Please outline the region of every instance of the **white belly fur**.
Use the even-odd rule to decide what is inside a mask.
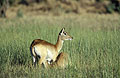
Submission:
[[[52,52],[48,49],[47,50],[47,55],[46,60],[50,62],[52,60],[53,56]]]

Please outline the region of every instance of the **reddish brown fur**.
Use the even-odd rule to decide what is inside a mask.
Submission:
[[[40,39],[37,39],[33,40],[33,41],[31,45],[32,48],[33,46],[38,44],[47,45],[52,45],[53,47],[53,44],[49,43],[46,41]]]

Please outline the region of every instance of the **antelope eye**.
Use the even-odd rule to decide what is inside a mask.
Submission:
[[[67,33],[64,33],[65,36]]]

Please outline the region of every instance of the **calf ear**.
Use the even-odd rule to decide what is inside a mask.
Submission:
[[[65,28],[62,28],[59,34],[60,35],[64,32]]]

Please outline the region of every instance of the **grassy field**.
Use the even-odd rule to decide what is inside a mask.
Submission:
[[[75,15],[65,15],[56,17],[54,16],[41,16],[35,17],[31,16],[31,17],[24,16],[23,18],[1,19],[0,20],[0,78],[119,78],[120,76],[120,16],[118,15],[102,15],[84,14],[79,16]],[[58,34],[62,27],[65,27],[67,32],[74,38],[72,41],[65,41],[65,42],[61,51],[62,52],[63,51],[69,54],[71,61],[71,65],[69,66],[65,69],[58,69],[60,68],[54,69],[47,69],[36,67],[37,68],[32,67],[32,58],[30,54],[29,48],[32,41],[33,40],[38,38],[43,39],[54,44],[56,43],[57,38]]]

